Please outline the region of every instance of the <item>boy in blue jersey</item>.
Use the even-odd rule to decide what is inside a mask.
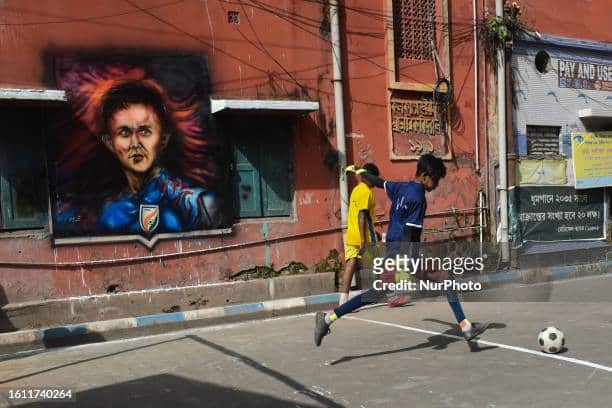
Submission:
[[[376,187],[384,188],[392,202],[387,236],[388,248],[387,257],[395,256],[408,245],[410,255],[417,256],[424,218],[427,205],[425,196],[426,192],[432,191],[438,186],[439,182],[446,174],[446,169],[442,160],[429,154],[420,157],[418,162],[415,180],[410,182],[398,182],[384,181],[379,177],[365,172],[361,176]],[[315,345],[319,346],[323,337],[330,333],[329,326],[336,320],[344,315],[365,305],[375,303],[379,301],[384,292],[371,289],[355,297],[337,308],[326,313],[318,312],[315,318]],[[468,342],[483,332],[487,327],[471,323],[465,316],[455,290],[449,290],[447,294],[447,299],[465,338]],[[417,276],[421,279],[434,279],[421,270]]]

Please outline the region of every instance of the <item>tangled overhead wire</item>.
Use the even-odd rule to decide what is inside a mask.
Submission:
[[[449,112],[450,105],[453,101],[453,88],[451,82],[446,76],[438,55],[434,41],[431,41],[432,53],[436,79],[436,84],[433,90],[432,98],[436,114],[436,118],[439,122],[442,130],[446,129],[446,124],[447,112]]]
[[[453,99],[453,88],[449,79],[444,77],[438,79],[434,88],[433,93],[433,97],[434,103],[438,104],[447,105],[451,103]]]

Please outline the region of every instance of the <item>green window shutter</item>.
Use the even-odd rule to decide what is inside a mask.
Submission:
[[[40,125],[40,121],[32,119],[40,112],[32,112],[26,109],[5,111],[0,118],[0,122],[4,131],[0,138],[3,154],[0,158],[2,162],[0,169],[0,200],[2,211],[2,221],[0,227],[4,229],[41,228],[45,225],[47,217],[47,181]]]
[[[290,178],[291,167],[289,141],[290,139],[281,140],[276,143],[268,143],[260,145],[261,168],[262,173],[261,175],[263,202],[263,216],[290,216],[292,199],[291,195]]]
[[[258,144],[245,140],[240,140],[235,147],[235,159],[236,167],[234,187],[237,213],[240,218],[251,217],[262,217],[260,172],[258,170],[260,161],[259,158]]]

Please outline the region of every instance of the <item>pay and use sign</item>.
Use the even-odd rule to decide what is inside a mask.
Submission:
[[[558,60],[558,71],[559,87],[564,88],[586,89],[612,91],[612,65],[606,64],[599,64],[584,62],[565,60]]]

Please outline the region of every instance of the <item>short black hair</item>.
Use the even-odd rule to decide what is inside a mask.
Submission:
[[[378,168],[375,164],[371,163],[367,163],[362,166],[363,170],[364,169],[370,174],[374,175],[375,176],[379,176],[380,173]]]
[[[163,131],[169,131],[169,121],[162,95],[155,89],[139,81],[130,81],[121,83],[111,88],[104,97],[101,110],[101,129],[103,134],[110,134],[109,121],[116,112],[126,109],[131,105],[140,104],[144,105],[153,109],[157,115]]]
[[[446,168],[443,161],[439,158],[436,157],[431,154],[425,154],[420,157],[417,164],[416,176],[426,175],[430,177],[435,180],[439,180],[446,176]]]

